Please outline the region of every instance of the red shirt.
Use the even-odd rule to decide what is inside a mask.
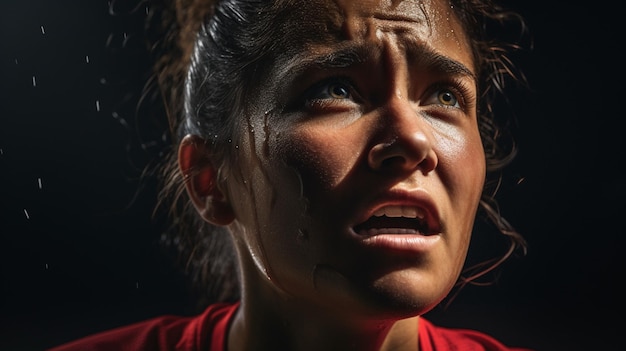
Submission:
[[[49,349],[49,351],[167,351],[173,350],[180,351],[225,351],[227,330],[231,319],[239,304],[224,304],[210,305],[203,313],[197,316],[186,317],[174,316],[163,316],[96,334]],[[419,351],[533,351],[528,349],[507,347],[492,337],[474,330],[443,328],[432,324],[421,316],[418,326]]]

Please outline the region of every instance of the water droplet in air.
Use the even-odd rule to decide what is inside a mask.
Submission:
[[[90,63],[90,60],[88,55],[86,55],[85,58],[86,63]]]
[[[34,76],[32,76],[32,83],[33,87],[36,87],[36,77]]]
[[[40,26],[42,34],[45,34],[45,29],[43,25],[41,26]]]
[[[308,231],[304,229],[298,229],[297,238],[298,240],[302,241],[308,239]]]
[[[96,100],[95,103],[96,107],[96,111],[98,111],[99,113],[100,109],[100,104],[99,100]]]
[[[30,219],[29,213],[28,213],[26,209],[23,209],[26,219]]]
[[[42,189],[42,179],[40,178],[38,178],[38,188],[41,189]]]

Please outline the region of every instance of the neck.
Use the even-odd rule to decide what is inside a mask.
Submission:
[[[348,351],[352,350],[365,351],[417,351],[417,330],[418,317],[395,320],[339,316],[333,311],[329,312],[300,301],[295,301],[270,288],[252,289],[248,284],[242,296],[241,305],[234,318],[228,336],[228,351],[265,350],[315,351],[321,350],[336,351]],[[258,288],[259,284],[251,284]]]

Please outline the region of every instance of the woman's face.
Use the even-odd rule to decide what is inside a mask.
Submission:
[[[231,226],[241,253],[253,264],[242,269],[260,273],[273,292],[317,306],[331,306],[336,312],[396,316],[400,317],[424,313],[442,300],[454,285],[463,266],[485,175],[485,161],[477,124],[474,64],[468,40],[447,1],[333,1],[315,0],[292,10],[293,16],[280,26],[283,43],[259,94],[246,99],[240,139],[233,141],[234,155],[227,180],[227,196],[235,212],[236,222]]]

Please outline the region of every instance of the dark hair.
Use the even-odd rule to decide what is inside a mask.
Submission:
[[[235,117],[238,108],[242,108],[242,98],[251,94],[267,69],[263,67],[268,63],[278,44],[274,35],[294,35],[273,26],[298,1],[292,0],[265,1],[261,0],[153,0],[148,23],[154,35],[151,48],[155,63],[154,81],[146,87],[160,89],[170,126],[171,140],[169,156],[163,160],[158,172],[162,185],[157,208],[167,208],[172,221],[167,233],[163,237],[165,242],[177,248],[192,282],[198,289],[199,307],[218,301],[231,301],[240,297],[236,258],[230,237],[223,228],[214,227],[199,218],[191,204],[184,188],[184,180],[177,165],[177,147],[182,137],[190,132],[204,137],[217,152],[215,161],[219,164],[230,157],[228,144],[233,141],[233,132],[240,127]],[[501,257],[481,262],[466,269],[458,283],[463,286],[495,268],[520,248],[525,254],[526,242],[500,214],[495,197],[502,169],[515,157],[516,149],[508,124],[515,119],[511,112],[500,117],[494,113],[497,96],[504,96],[505,85],[509,82],[523,82],[524,78],[516,70],[507,55],[518,48],[516,41],[497,37],[504,25],[513,22],[519,25],[520,33],[524,32],[523,20],[515,13],[507,11],[490,0],[450,0],[451,5],[470,38],[478,74],[479,99],[478,104],[479,127],[486,157],[488,177],[480,204],[481,215],[507,239],[507,250]]]

